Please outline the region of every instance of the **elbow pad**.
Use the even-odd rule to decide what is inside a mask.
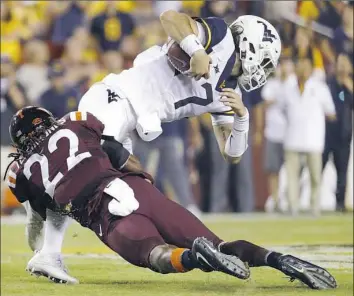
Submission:
[[[249,119],[249,114],[248,111],[246,115],[242,117],[234,116],[234,121],[232,130],[227,140],[225,147],[225,152],[228,156],[233,157],[241,157],[246,150],[247,150],[248,144]]]
[[[122,169],[124,167],[128,160],[130,155],[129,151],[124,148],[122,144],[114,140],[113,138],[109,137],[101,137],[105,140],[102,145],[102,148],[104,151],[108,156],[113,167],[118,170]]]

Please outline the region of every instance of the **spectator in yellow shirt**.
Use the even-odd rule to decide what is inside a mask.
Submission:
[[[318,16],[319,18],[320,11],[318,7],[319,3],[318,4],[319,1],[315,0],[317,1],[301,1],[301,3],[299,5],[299,12],[298,12],[301,17],[306,20],[309,21],[317,20]]]
[[[13,11],[9,5],[9,3],[1,0],[1,10],[0,8],[1,14],[1,53],[6,55],[10,57],[11,61],[17,64],[21,61],[21,39],[24,39],[25,35],[24,28],[20,20],[16,18]]]

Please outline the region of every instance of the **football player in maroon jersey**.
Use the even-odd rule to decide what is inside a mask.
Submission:
[[[187,210],[167,198],[153,186],[149,175],[134,168],[129,172],[120,171],[129,165],[130,154],[110,135],[105,133],[105,126],[90,113],[80,112],[72,112],[60,120],[55,120],[51,113],[44,109],[36,107],[27,107],[22,109],[13,116],[10,126],[10,135],[18,152],[11,154],[15,161],[10,165],[8,183],[12,191],[20,202],[28,201],[32,209],[45,219],[47,209],[72,217],[84,227],[91,228],[102,242],[133,265],[150,269],[163,274],[189,271],[193,269],[199,269],[207,272],[218,271],[246,280],[250,275],[249,266],[269,266],[279,270],[294,279],[298,279],[313,289],[336,288],[336,281],[325,269],[294,257],[270,251],[243,240],[224,242]],[[58,279],[51,276],[54,281]]]

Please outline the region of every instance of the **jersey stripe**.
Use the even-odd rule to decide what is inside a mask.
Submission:
[[[85,112],[75,111],[77,112],[72,112],[70,113],[70,117],[71,121],[86,121],[87,119],[87,113]]]
[[[82,113],[80,112],[75,112],[75,116],[77,121],[81,121],[82,119]]]
[[[7,180],[7,185],[10,187],[15,188],[16,186],[16,179],[10,176],[9,176]]]
[[[214,115],[225,116],[233,116],[235,114],[231,109],[230,111],[220,112],[211,112],[210,114]]]
[[[205,21],[205,20],[201,18],[201,19],[207,30],[208,34],[208,38],[207,42],[205,46],[205,50],[208,50],[209,46],[210,46],[212,37],[211,35],[211,31],[209,26]]]
[[[9,170],[8,173],[9,177],[12,177],[10,178],[16,179],[17,177],[16,173],[11,170]]]

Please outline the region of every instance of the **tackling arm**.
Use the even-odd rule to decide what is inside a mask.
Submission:
[[[122,170],[132,172],[142,172],[143,169],[137,157],[136,157],[123,147],[123,145],[112,137],[106,136],[101,136],[104,141],[102,145],[103,150],[105,151],[109,158],[114,168],[118,170]]]

